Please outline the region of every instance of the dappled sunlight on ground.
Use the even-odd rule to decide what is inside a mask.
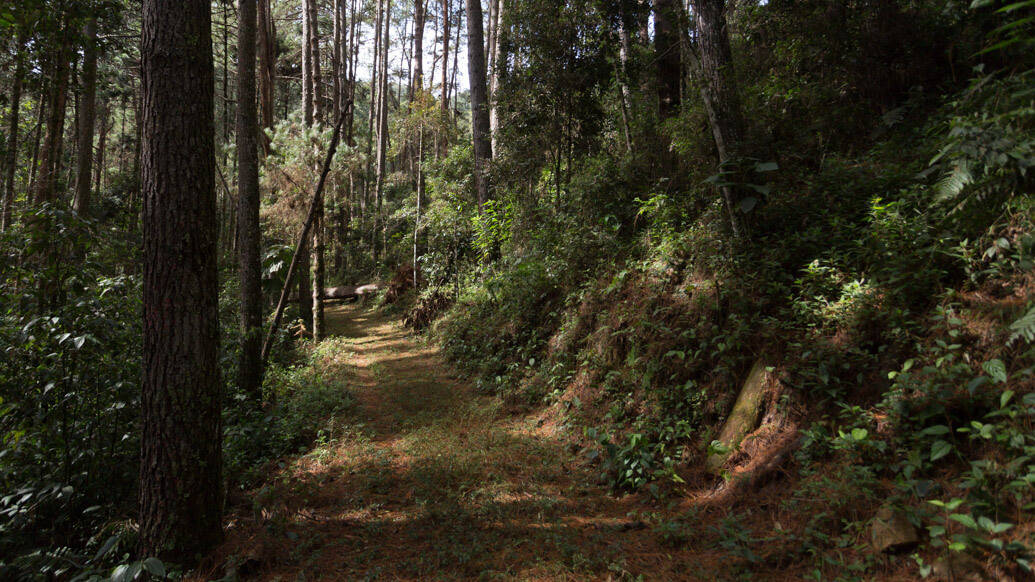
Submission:
[[[460,579],[548,580],[657,579],[731,579],[729,556],[714,553],[712,543],[685,541],[667,545],[650,524],[666,507],[639,496],[616,497],[594,482],[595,472],[535,413],[525,416],[506,411],[498,398],[481,395],[456,378],[435,349],[410,336],[397,321],[362,306],[345,304],[327,307],[328,328],[337,336],[319,346],[323,356],[349,368],[350,389],[359,406],[351,418],[344,420],[339,437],[287,462],[264,486],[250,493],[251,506],[236,508],[225,545],[212,560],[211,576],[218,579],[228,567],[245,579],[267,580]],[[787,579],[800,579],[800,574],[786,572]]]

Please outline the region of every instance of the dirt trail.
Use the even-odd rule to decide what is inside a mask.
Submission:
[[[456,579],[527,580],[683,579],[726,579],[688,550],[686,540],[667,546],[646,512],[657,511],[637,497],[616,498],[594,483],[592,472],[539,417],[507,413],[498,398],[479,395],[455,377],[435,349],[412,337],[396,320],[357,306],[334,306],[326,311],[331,334],[325,357],[345,361],[350,371],[349,389],[359,404],[336,437],[285,463],[284,468],[250,496],[251,510],[239,510],[218,561],[240,565],[240,578],[262,580],[452,580]]]

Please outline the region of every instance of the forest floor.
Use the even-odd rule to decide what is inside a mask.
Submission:
[[[236,501],[226,543],[211,560],[206,579],[220,578],[229,569],[228,579],[267,580],[648,580],[735,580],[751,574],[739,569],[736,544],[724,549],[715,536],[696,537],[665,530],[666,518],[687,509],[685,498],[664,504],[639,495],[615,496],[595,479],[597,474],[544,413],[509,411],[497,397],[481,395],[454,374],[434,347],[411,335],[397,319],[358,305],[330,306],[326,314],[335,349],[325,351],[347,370],[349,390],[358,404],[335,438],[319,440],[309,452],[284,460],[261,487],[248,493],[248,502]],[[717,525],[725,511],[700,513],[686,525],[702,534]],[[800,580],[806,572],[784,563],[758,579]],[[756,516],[770,522],[774,517],[764,508]]]

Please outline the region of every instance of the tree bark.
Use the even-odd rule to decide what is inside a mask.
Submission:
[[[480,0],[466,0],[466,7],[468,34],[468,59],[472,120],[472,137],[474,153],[474,171],[479,205],[484,205],[489,199],[488,164],[492,157],[488,106],[487,101],[485,56],[484,49],[482,12]]]
[[[53,201],[55,197],[55,184],[60,165],[60,154],[64,130],[69,77],[70,73],[70,52],[67,41],[62,41],[60,49],[52,57],[51,69],[53,81],[50,86],[48,119],[46,125],[46,133],[41,150],[38,173],[36,178],[35,203],[40,204]]]
[[[75,212],[82,215],[88,212],[91,200],[94,128],[96,115],[97,38],[97,18],[89,18],[84,26],[84,58],[81,81],[82,89],[80,101],[78,127],[79,131],[77,153],[75,196]]]
[[[711,127],[720,163],[724,164],[738,158],[743,143],[744,123],[733,67],[732,55],[725,13],[725,0],[691,0],[699,37],[701,92]],[[747,236],[740,209],[740,194],[729,186],[721,188],[734,236],[738,238]]]
[[[272,129],[274,122],[274,105],[276,68],[276,36],[272,16],[270,10],[270,0],[258,0],[257,7],[257,36],[258,68],[257,81],[261,114],[261,128],[266,129]],[[270,144],[268,137],[264,131],[259,135],[263,153],[268,154]]]
[[[258,144],[259,123],[256,105],[256,64],[257,0],[239,0],[237,121],[238,195],[237,229],[238,265],[240,280],[240,313],[241,343],[238,364],[238,385],[241,392],[252,397],[257,402],[262,400],[262,370],[261,353],[262,331],[261,246]]]
[[[222,539],[221,390],[219,355],[217,244],[218,229],[215,204],[214,81],[210,7],[208,0],[143,0],[141,59],[142,81],[142,170],[144,254],[144,312],[139,553],[153,556],[190,566]]]
[[[316,123],[323,123],[323,116],[322,82],[319,43],[318,14],[317,0],[305,0],[305,17],[308,24],[307,44],[310,55],[309,59],[312,88],[311,92],[313,119]]]
[[[19,28],[15,51],[15,57],[16,61],[11,93],[11,106],[8,124],[9,132],[6,152],[6,158],[3,205],[0,209],[0,232],[4,232],[12,224],[13,212],[13,204],[15,196],[15,180],[17,161],[19,118],[22,88],[25,74],[25,48],[27,37],[23,29]]]
[[[450,0],[441,0],[442,16],[442,39],[443,47],[442,51],[443,58],[441,78],[441,95],[442,93],[441,106],[442,114],[444,119],[449,119],[448,90],[448,64],[451,11]],[[445,139],[443,135],[440,145],[444,153],[445,147]]]
[[[107,137],[110,130],[109,117],[109,109],[106,103],[102,101],[100,104],[100,120],[98,144],[96,158],[97,156],[96,164],[94,164],[94,184],[93,188],[94,192],[99,193],[102,187],[102,177],[104,173],[106,158]]]
[[[413,57],[412,84],[418,95],[423,89],[423,36],[425,25],[425,4],[426,0],[414,0],[414,21],[413,44]]]
[[[315,102],[314,89],[313,65],[312,60],[313,53],[311,49],[314,36],[310,14],[314,0],[303,0],[302,11],[302,45],[301,49],[302,69],[302,95],[304,122],[307,127],[311,126],[314,120],[314,106]]]
[[[655,55],[657,78],[658,112],[661,120],[666,120],[678,113],[680,101],[681,62],[678,30],[676,26],[679,20],[676,0],[653,0],[653,11],[655,38]]]
[[[388,57],[390,46],[391,0],[386,0],[383,18],[384,29],[382,34],[380,63],[379,113],[377,139],[377,152],[375,186],[375,202],[376,206],[375,227],[375,248],[378,231],[382,234],[381,253],[385,252],[384,244],[385,222],[382,215],[385,175],[387,170],[386,163],[386,158],[388,146]]]

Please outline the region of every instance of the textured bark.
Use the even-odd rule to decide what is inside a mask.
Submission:
[[[414,22],[413,45],[413,56],[412,85],[414,90],[418,93],[423,90],[423,36],[425,25],[425,4],[426,0],[414,0]]]
[[[272,129],[274,122],[274,102],[276,70],[276,36],[270,6],[270,0],[257,0],[257,41],[258,63],[257,79],[261,116],[261,128],[266,129]],[[269,139],[265,132],[260,132],[260,141],[264,153],[269,153]]]
[[[107,136],[110,129],[110,124],[108,120],[109,114],[109,110],[107,105],[103,100],[100,104],[100,121],[96,164],[94,164],[94,187],[93,185],[94,192],[100,192],[102,187],[102,177],[104,173],[104,167],[106,159]]]
[[[732,56],[725,14],[725,0],[691,0],[699,38],[701,92],[711,127],[720,163],[725,163],[738,157],[742,146],[744,127],[741,107],[734,74]],[[722,187],[722,192],[729,216],[732,230],[737,238],[747,235],[739,210],[740,194],[730,187]]]
[[[15,172],[17,164],[17,155],[20,103],[25,71],[25,50],[26,36],[23,30],[19,30],[15,51],[16,64],[12,82],[11,97],[11,106],[8,124],[9,131],[6,155],[4,190],[2,209],[0,209],[0,232],[4,231],[12,224],[13,212],[13,203],[15,195]]]
[[[443,46],[442,51],[443,59],[441,77],[441,89],[442,95],[441,104],[442,114],[445,119],[449,119],[448,90],[448,65],[450,30],[451,10],[450,0],[441,0],[442,16],[442,40]]]
[[[324,337],[324,313],[323,296],[325,279],[324,254],[324,200],[321,194],[316,203],[316,215],[314,221],[312,240],[312,285],[311,289],[312,299],[312,319],[313,323],[312,330],[314,341],[321,341]]]
[[[97,34],[97,23],[95,18],[91,18],[84,24],[84,58],[81,81],[82,90],[78,115],[78,137],[74,210],[81,215],[88,212],[91,199],[94,129],[96,118]]]
[[[205,0],[144,0],[142,23],[142,168],[144,255],[144,314],[139,553],[155,556],[189,566],[221,540],[222,479],[221,474],[221,394],[218,321],[217,232],[215,200],[214,79],[209,1]]]
[[[377,248],[376,242],[378,231],[382,236],[381,252],[384,252],[385,222],[382,215],[385,178],[387,171],[386,157],[389,144],[388,139],[388,56],[390,49],[391,0],[386,0],[384,10],[380,60],[379,105],[378,109],[379,113],[377,136],[377,152],[375,186],[375,202],[376,206],[375,227],[375,248]]]
[[[474,153],[474,170],[479,205],[489,201],[488,164],[492,157],[486,84],[486,73],[483,34],[482,10],[480,0],[466,0],[466,8],[468,32],[468,61],[472,117],[472,137]]]
[[[313,119],[316,123],[322,123],[324,115],[322,93],[322,82],[319,43],[318,14],[318,7],[317,0],[305,0],[305,17],[308,24],[306,40],[309,53],[310,74],[312,83],[311,92]]]
[[[307,127],[312,125],[314,118],[314,85],[312,55],[311,49],[313,34],[310,14],[314,0],[303,0],[302,11],[302,45],[301,49],[302,71],[302,95],[304,122]]]
[[[653,11],[655,38],[655,55],[657,79],[658,108],[659,116],[663,121],[678,113],[680,102],[680,90],[681,70],[679,36],[676,26],[678,22],[678,8],[675,0],[653,0]]]
[[[261,249],[258,147],[259,123],[256,104],[256,50],[257,0],[239,0],[237,124],[238,197],[237,228],[238,265],[240,280],[240,311],[241,343],[238,364],[238,383],[240,391],[258,401],[262,398],[262,371],[261,352],[262,330]]]
[[[489,123],[492,151],[496,152],[498,148],[498,126],[497,91],[501,80],[501,76],[506,64],[506,57],[502,51],[504,31],[505,0],[491,0],[490,26],[488,82]]]
[[[331,21],[333,25],[331,31],[331,46],[330,59],[332,95],[331,96],[331,106],[332,118],[336,121],[338,115],[342,113],[342,36],[343,32],[342,15],[342,0],[331,0]]]

